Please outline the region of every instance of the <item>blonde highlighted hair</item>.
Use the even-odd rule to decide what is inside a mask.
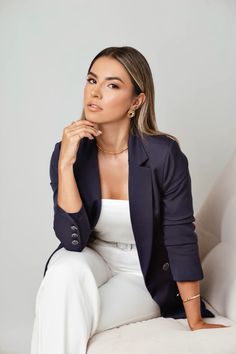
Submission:
[[[154,99],[155,93],[153,79],[150,67],[146,59],[137,49],[129,46],[123,46],[121,47],[108,47],[99,52],[92,61],[89,67],[87,74],[89,73],[92,66],[97,59],[101,57],[108,57],[113,58],[120,62],[127,71],[133,84],[134,95],[138,95],[142,92],[145,94],[146,98],[143,104],[135,111],[135,116],[129,120],[131,120],[130,130],[134,134],[136,129],[142,138],[146,135],[166,135],[179,143],[178,139],[172,135],[159,130],[157,126],[154,104]],[[86,119],[85,113],[83,109],[80,119]]]

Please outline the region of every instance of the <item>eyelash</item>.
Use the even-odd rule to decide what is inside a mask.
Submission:
[[[95,81],[93,78],[89,78],[86,80],[89,84],[90,82],[90,80],[94,80]],[[112,85],[115,87],[113,88],[120,88],[118,86],[114,84],[109,84]]]

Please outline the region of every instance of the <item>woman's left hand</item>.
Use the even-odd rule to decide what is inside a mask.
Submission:
[[[195,326],[190,326],[190,328],[192,331],[201,329],[216,328],[222,328],[229,327],[231,326],[227,326],[220,324],[213,324],[207,323],[202,320],[201,320],[194,325]]]

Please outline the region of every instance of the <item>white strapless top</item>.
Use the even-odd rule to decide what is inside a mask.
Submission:
[[[107,242],[119,242],[131,244],[135,244],[135,241],[131,224],[129,205],[129,200],[111,199],[101,199],[101,212],[97,223],[95,229],[97,232],[97,238]]]

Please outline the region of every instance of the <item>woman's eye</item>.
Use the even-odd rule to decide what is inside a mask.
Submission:
[[[91,80],[95,80],[91,78],[88,78],[87,81],[88,82],[90,83]]]
[[[118,86],[114,84],[109,84],[114,86],[114,88],[118,88]]]
[[[87,82],[91,83],[91,80],[96,81],[92,78],[88,78],[87,81]],[[114,88],[119,88],[117,85],[113,84],[109,84],[112,85],[113,85]]]

